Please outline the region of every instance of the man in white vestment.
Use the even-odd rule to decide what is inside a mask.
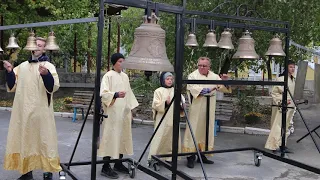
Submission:
[[[123,165],[120,159],[122,159],[124,155],[133,155],[132,134],[131,128],[132,116],[132,110],[139,105],[131,89],[128,76],[122,71],[122,62],[124,62],[124,57],[121,53],[116,53],[111,56],[111,61],[113,65],[113,69],[107,72],[103,77],[101,83],[101,88],[100,93],[103,109],[108,118],[104,118],[102,126],[102,134],[98,151],[98,156],[103,158],[106,162],[103,166],[101,173],[100,174],[109,178],[116,179],[119,177],[116,171],[128,174],[129,172],[127,167]],[[108,161],[111,159],[117,159],[113,169]]]
[[[209,84],[187,84],[187,92],[190,105],[189,114],[189,118],[192,129],[195,136],[197,146],[198,146],[200,151],[205,151],[206,133],[206,117],[207,95],[210,99],[209,126],[208,149],[209,151],[213,150],[214,144],[214,138],[213,134],[215,117],[216,101],[216,91],[219,91],[227,93],[231,93],[231,88],[223,85]],[[216,74],[210,71],[211,64],[209,58],[205,57],[200,57],[198,60],[198,69],[191,73],[188,77],[189,80],[228,80],[228,75],[224,74],[220,77]],[[189,127],[187,126],[184,137],[183,146],[183,152],[196,152],[196,150],[190,131]],[[194,168],[195,155],[187,157],[187,167]],[[207,159],[205,155],[201,154],[201,157],[198,157],[198,162],[200,162],[199,158],[202,158],[203,163],[208,164],[213,164],[214,162],[208,159]]]

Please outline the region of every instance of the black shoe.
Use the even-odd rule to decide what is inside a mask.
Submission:
[[[207,159],[207,157],[205,155],[201,154],[201,158],[203,163],[206,164],[214,164],[214,161]],[[198,156],[197,162],[200,163],[200,160]]]
[[[17,180],[35,180],[33,178],[32,171],[31,171],[27,173],[18,178]]]
[[[45,172],[44,174],[43,172],[43,179],[46,180],[53,180],[53,174],[49,172]]]
[[[188,157],[187,158],[187,167],[190,168],[194,168],[194,166],[195,156],[193,155]]]
[[[111,179],[118,179],[119,177],[117,173],[111,168],[109,164],[105,164],[104,166],[103,164],[103,167],[101,171],[101,175],[107,177]]]
[[[290,148],[285,147],[284,149],[284,153],[292,153],[294,152],[289,149]],[[281,149],[279,148],[275,150],[273,150],[273,153],[281,153]]]
[[[121,163],[123,162],[116,162],[114,166],[114,170],[122,173],[129,174],[129,169],[125,166]]]

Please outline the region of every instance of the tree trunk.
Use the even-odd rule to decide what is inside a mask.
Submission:
[[[267,72],[268,76],[268,80],[272,80],[271,64],[271,56],[269,56],[267,61],[266,62]]]
[[[92,43],[91,39],[92,37],[92,29],[91,25],[89,25],[88,30],[88,44],[87,59],[87,74],[90,74],[91,64],[92,59],[91,56],[90,52]]]
[[[77,62],[77,33],[75,33],[74,36],[74,72],[76,72]]]

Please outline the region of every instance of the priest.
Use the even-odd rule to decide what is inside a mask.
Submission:
[[[210,99],[209,116],[209,126],[208,149],[209,151],[213,150],[214,146],[214,138],[213,134],[215,117],[216,101],[216,92],[219,91],[226,93],[231,93],[231,88],[223,85],[203,84],[187,84],[187,93],[190,105],[189,114],[189,120],[195,136],[196,144],[199,148],[200,152],[205,150],[206,134],[206,117],[207,95]],[[200,57],[198,60],[198,69],[191,73],[188,77],[189,80],[227,80],[228,78],[226,74],[223,74],[221,77],[210,70],[211,65],[209,57]],[[187,126],[184,137],[183,148],[183,152],[188,153],[193,152],[197,152],[191,135],[189,126]],[[187,157],[187,167],[194,168],[195,155],[190,155],[192,156]],[[208,164],[213,164],[214,162],[208,159],[205,155],[201,154],[202,157],[198,157],[198,162],[200,162],[200,158],[202,158],[203,163]]]

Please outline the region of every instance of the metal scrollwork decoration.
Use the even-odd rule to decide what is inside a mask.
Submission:
[[[263,4],[264,0],[256,0],[252,3],[254,7],[251,10],[248,4],[239,4],[241,5],[236,4],[233,0],[225,0],[225,1],[217,6],[212,10],[209,12],[215,13],[232,15],[236,16],[255,17],[262,18],[262,15],[258,12],[257,11],[257,6]],[[228,12],[223,12],[223,10],[225,10]]]

